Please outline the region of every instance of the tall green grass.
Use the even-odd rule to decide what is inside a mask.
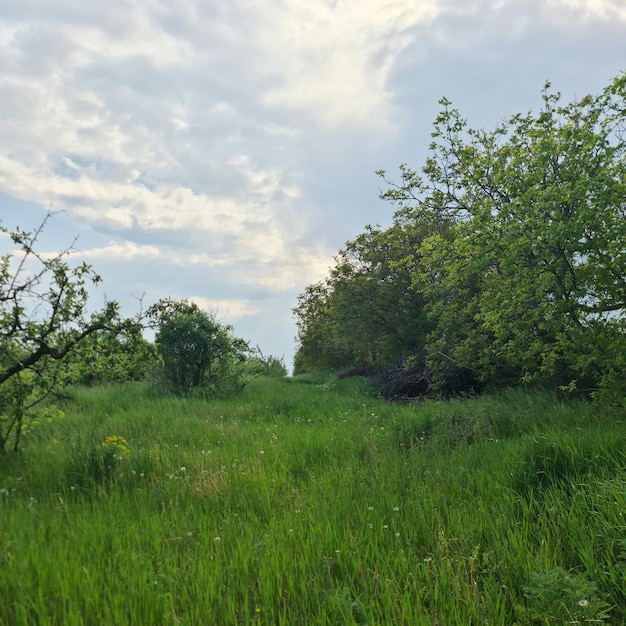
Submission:
[[[65,416],[31,427],[21,455],[0,457],[0,625],[239,624],[504,624],[624,623],[626,619],[626,428],[620,412],[578,402],[562,403],[552,396],[509,392],[479,399],[398,406],[373,397],[357,381],[320,379],[255,380],[238,399],[217,401],[152,398],[139,385],[80,390],[62,408]],[[102,444],[107,437],[123,437],[130,452]]]

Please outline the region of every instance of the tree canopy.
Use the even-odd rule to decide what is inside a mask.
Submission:
[[[384,230],[370,227],[337,256],[336,264],[325,282],[306,288],[296,308],[299,347],[295,364],[301,368],[360,366],[404,359],[424,366],[432,390],[447,393],[475,388],[532,381],[623,399],[626,376],[626,115],[626,74],[614,79],[598,96],[587,96],[566,104],[546,85],[540,112],[514,115],[491,131],[472,129],[447,99],[440,100],[441,110],[434,123],[429,155],[420,173],[402,164],[399,183],[378,171],[387,188],[380,196],[397,207],[392,227]]]

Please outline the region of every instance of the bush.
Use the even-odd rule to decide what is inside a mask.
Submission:
[[[156,320],[157,333],[155,339],[156,349],[161,362],[155,370],[153,377],[154,388],[161,392],[185,395],[192,393],[203,395],[223,395],[240,391],[244,386],[244,363],[250,350],[246,342],[233,336],[231,326],[221,324],[215,320],[213,316],[199,309],[196,304],[186,301],[172,301],[168,299],[160,301],[150,309],[148,315]]]
[[[254,354],[247,359],[246,364],[246,371],[249,375],[256,376],[276,377],[279,378],[287,376],[288,372],[284,362],[284,357],[279,358],[271,355],[266,358],[258,347]]]

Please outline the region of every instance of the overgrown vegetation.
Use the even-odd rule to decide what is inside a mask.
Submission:
[[[62,408],[65,415],[34,423],[25,436],[21,455],[0,458],[0,622],[1,626],[104,624],[127,623],[190,626],[198,624],[565,624],[622,624],[626,619],[626,544],[623,531],[626,508],[626,428],[622,411],[580,402],[559,402],[554,395],[511,391],[475,399],[395,405],[375,397],[356,379],[339,380],[318,374],[304,378],[257,378],[237,398],[207,401],[200,398],[154,397],[140,384],[76,390]]]
[[[446,395],[530,382],[623,403],[626,396],[626,156],[626,77],[625,73],[611,82],[601,93],[565,104],[546,85],[541,112],[514,116],[491,131],[471,129],[447,99],[441,99],[442,110],[434,124],[430,154],[420,174],[403,164],[399,182],[391,181],[383,170],[379,173],[388,188],[381,197],[398,207],[389,229],[370,227],[339,253],[329,278],[304,290],[296,308],[299,347],[295,362],[297,372],[328,368],[406,369],[404,388],[414,379],[418,382],[407,395],[423,395],[425,383],[428,391]],[[391,376],[387,395],[393,395],[400,377]]]

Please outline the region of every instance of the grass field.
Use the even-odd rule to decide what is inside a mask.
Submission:
[[[397,406],[371,396],[357,380],[255,379],[240,397],[227,401],[150,398],[139,385],[76,391],[60,415],[33,425],[25,437],[22,454],[0,457],[0,626],[84,625],[403,624],[410,625],[626,623],[626,417],[618,411],[578,402],[561,403],[551,394],[512,392],[476,399]]]

